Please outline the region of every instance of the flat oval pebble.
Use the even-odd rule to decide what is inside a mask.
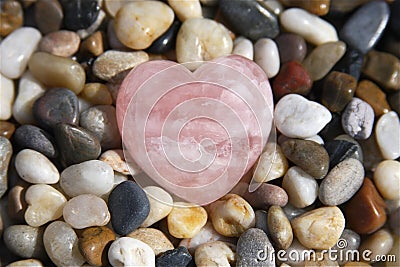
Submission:
[[[9,120],[12,114],[12,107],[14,100],[15,96],[15,92],[14,85],[13,81],[4,76],[0,73],[0,81],[1,85],[0,96],[1,96],[0,103],[0,120]]]
[[[15,160],[15,167],[18,174],[21,178],[30,183],[37,184],[54,184],[59,181],[60,175],[57,169],[51,161],[45,156],[39,152],[29,149],[24,149],[17,154]]]
[[[44,85],[40,82],[28,71],[26,71],[19,80],[18,93],[14,103],[12,113],[17,122],[21,124],[35,124],[36,122],[32,111],[32,107],[35,101],[41,96],[45,93],[45,89]]]
[[[54,134],[58,148],[62,152],[61,155],[62,162],[64,166],[69,166],[73,164],[81,163],[85,161],[97,159],[101,152],[101,148],[100,143],[96,136],[87,130],[83,128],[69,124],[59,123],[54,128]]]
[[[40,261],[36,259],[24,259],[26,260],[21,260],[13,262],[8,264],[7,267],[20,267],[24,266],[31,267],[42,267],[44,266],[41,261]]]
[[[1,20],[0,25],[0,35],[2,36],[6,36],[15,30],[22,26],[24,18],[23,17],[23,10],[21,4],[17,1],[6,1],[1,3],[0,20]]]
[[[5,229],[3,236],[4,242],[7,248],[13,253],[21,257],[26,258],[44,258],[45,252],[43,242],[43,228],[39,228],[26,225],[11,225]]]
[[[100,8],[96,0],[76,1],[60,0],[61,6],[62,4],[64,14],[64,18],[63,22],[66,29],[75,31],[81,29],[85,29],[89,27],[93,23],[94,23],[99,13]]]
[[[37,122],[44,128],[48,130],[53,129],[56,124],[60,123],[77,124],[79,117],[78,118],[79,111],[78,100],[76,96],[72,91],[65,88],[53,88],[48,90],[40,97],[36,100],[32,108],[33,114]]]
[[[29,60],[31,56],[36,49],[41,38],[41,33],[37,29],[30,27],[22,27],[17,29],[10,34],[1,42],[0,47],[0,72],[8,78],[13,79],[19,78],[22,75],[26,68]]]
[[[176,248],[171,250],[166,251],[156,258],[156,263],[155,263],[157,267],[181,266],[188,266],[188,265],[192,259],[192,257],[188,250],[184,247],[180,246]]]
[[[345,53],[341,59],[337,62],[333,69],[333,70],[351,75],[358,81],[361,74],[362,67],[364,60],[364,54],[350,46],[348,46]]]
[[[292,33],[283,33],[278,36],[274,39],[277,45],[279,50],[280,62],[283,64],[292,61],[302,62],[305,57],[307,53],[307,47],[304,38],[299,35]]]
[[[296,166],[289,168],[283,179],[282,186],[286,191],[288,195],[290,204],[298,208],[303,208],[309,206],[314,203],[318,195],[318,185],[316,180],[310,175],[305,172],[300,168]]]
[[[173,204],[173,200],[170,194],[166,191],[160,187],[154,186],[148,186],[143,188],[148,197],[150,205],[150,210],[149,214],[140,227],[147,227],[159,221],[168,216],[168,215],[172,210]]]
[[[305,138],[313,136],[319,133],[328,123],[331,120],[332,116],[328,109],[316,102],[307,100],[307,99],[297,94],[289,94],[280,99],[275,108],[274,115],[275,124],[279,131],[286,136],[294,138]]]
[[[103,199],[94,195],[88,194],[82,194],[71,199],[66,203],[63,209],[63,217],[65,221],[75,229],[81,229],[93,226],[104,226],[109,222],[110,218],[110,214],[108,210],[107,205]]]
[[[328,249],[335,245],[339,239],[345,227],[345,218],[341,211],[338,207],[334,206],[332,207],[322,207],[305,213],[293,219],[291,223],[295,235],[302,245],[311,249]]]
[[[332,112],[341,112],[352,99],[356,90],[357,84],[356,79],[352,76],[348,74],[335,71],[333,71],[328,74],[324,80],[322,96],[321,102]]]
[[[298,8],[291,8],[285,10],[281,13],[279,18],[281,24],[286,30],[290,32],[295,33],[301,36],[308,42],[314,45],[320,45],[329,42],[334,42],[338,41],[338,37],[335,28],[331,24],[315,15],[308,12],[302,9]]]
[[[324,204],[328,206],[332,206],[339,205],[347,201],[358,191],[362,184],[364,179],[364,169],[362,165],[357,159],[350,158],[341,162],[333,168],[323,180],[320,185],[318,194],[320,201]]]
[[[365,178],[362,186],[358,192],[346,203],[344,211],[346,216],[346,222],[349,227],[353,230],[359,234],[368,234],[374,232],[385,224],[387,218],[385,208],[386,210],[386,205],[373,183],[369,178]]]
[[[206,243],[199,246],[196,250],[194,255],[195,261],[197,267],[218,266],[228,266],[235,261],[234,245],[220,241],[215,241]]]
[[[229,24],[231,25],[234,32],[246,37],[254,41],[255,41],[261,38],[275,38],[279,33],[278,19],[274,13],[256,1],[226,0],[219,1],[219,6],[222,14]]]
[[[79,239],[78,243],[79,249],[82,255],[89,264],[97,266],[105,266],[109,263],[107,257],[107,250],[111,244],[115,239],[115,234],[112,230],[107,227],[103,226],[98,226],[96,227],[90,227],[83,230]]]
[[[55,144],[55,140],[50,134],[38,127],[33,125],[25,124],[17,128],[14,135],[13,139],[18,148],[22,149],[27,148],[37,151],[50,158],[55,158],[58,154],[58,150]]]
[[[400,168],[400,164],[399,161],[393,160],[385,160],[378,164],[374,173],[373,179],[378,190],[385,199],[392,200],[396,200],[400,199],[400,176],[399,172]]]
[[[377,256],[386,255],[389,253],[393,246],[394,241],[392,235],[389,230],[385,229],[380,229],[361,242],[359,249],[360,253],[364,253],[364,255],[368,254],[365,261],[374,262],[376,261]]]
[[[27,190],[25,194],[25,199],[28,205],[24,217],[27,224],[34,227],[38,227],[45,224],[50,221],[56,220],[62,216],[62,210],[64,206],[67,201],[63,194],[51,186],[44,184],[38,184],[34,185],[31,185]]]
[[[391,109],[388,103],[386,98],[386,94],[374,83],[368,80],[362,80],[362,81],[358,83],[356,91],[356,96],[369,104],[370,104],[374,111],[376,117],[377,116],[378,117],[386,113]]]
[[[222,235],[230,237],[240,236],[244,232],[249,229],[255,226],[255,215],[253,209],[247,201],[238,195],[234,194],[228,194],[216,201],[210,204],[210,217],[214,227],[216,231]]]
[[[36,24],[40,31],[44,34],[48,34],[48,33],[57,31],[61,28],[63,20],[64,15],[63,10],[58,0],[48,0],[46,1],[36,1],[34,11],[34,15]]]
[[[356,139],[367,139],[371,135],[374,121],[374,113],[372,108],[369,104],[358,98],[354,97],[349,103],[345,109],[342,114],[342,126],[345,132],[352,137]]]
[[[114,148],[121,148],[121,136],[120,136],[117,124],[115,107],[111,105],[97,105],[84,111],[80,115],[80,126],[86,129],[95,135],[100,142],[100,144],[103,150]]]
[[[291,225],[289,221],[281,207],[277,206],[271,206],[268,210],[268,230],[271,237],[273,241],[277,246],[277,247],[281,249],[285,249],[289,248],[293,240],[293,234]]]
[[[335,42],[330,42],[322,44],[314,48],[307,56],[302,63],[304,67],[309,73],[313,81],[319,80],[323,78],[343,56],[346,50],[346,44],[340,40]]]
[[[232,54],[240,55],[247,58],[251,60],[253,60],[254,56],[254,50],[253,43],[248,39],[244,37],[239,37],[235,39],[233,43],[233,47]]]
[[[180,21],[183,22],[188,19],[193,18],[202,18],[202,9],[199,0],[186,1],[174,0],[169,0],[167,1],[169,5],[173,10]]]
[[[167,251],[174,249],[174,248],[173,244],[169,240],[164,233],[157,229],[153,228],[138,228],[126,236],[131,237],[141,241],[145,243],[151,247],[155,254],[157,256]]]
[[[389,19],[390,10],[388,4],[384,2],[376,2],[372,2],[364,5],[355,12],[350,17],[343,26],[339,33],[341,40],[365,54],[376,44],[383,32]]]
[[[286,172],[288,168],[288,162],[282,151],[281,147],[277,144],[273,143],[267,143],[264,149],[264,151],[260,156],[255,166],[258,166],[254,170],[253,177],[255,181],[259,183],[266,182],[282,177]]]
[[[385,88],[391,90],[395,90],[395,91],[400,89],[400,59],[393,55],[389,53],[377,51],[372,50],[366,55],[364,65],[363,63],[362,73]]]
[[[244,190],[241,194],[245,200],[249,202],[252,207],[260,209],[265,209],[272,205],[277,205],[282,207],[286,205],[288,201],[288,196],[286,192],[280,187],[272,184],[266,183],[262,183],[254,192],[248,192],[248,185],[244,183]]]
[[[223,25],[210,19],[202,18],[188,19],[183,23],[177,35],[176,48],[176,55],[178,63],[183,63],[197,61],[207,61],[219,57],[229,55],[232,51],[233,47],[233,43],[228,31]],[[188,67],[191,69],[195,69],[200,63],[192,63],[195,65]],[[210,31],[214,33],[210,37]]]
[[[101,79],[106,81],[110,81],[116,76],[122,72],[127,71],[135,67],[141,63],[148,61],[149,57],[147,53],[142,51],[128,52],[112,50],[108,50],[102,54],[97,58],[93,64],[93,74],[97,77]]]
[[[111,192],[108,201],[108,206],[111,216],[111,222],[115,232],[120,235],[126,235],[139,227],[144,221],[149,214],[150,210],[150,204],[148,198],[142,188],[133,181],[125,181],[116,186]]]
[[[275,266],[275,257],[271,257],[275,251],[265,232],[260,229],[254,228],[250,228],[242,234],[239,238],[236,249],[236,267],[245,267],[249,266],[260,267],[271,267]]]
[[[85,261],[84,257],[80,254],[78,246],[78,238],[75,232],[67,223],[61,221],[57,221],[48,225],[44,233],[43,240],[46,251],[52,262],[58,266],[81,266]]]
[[[375,137],[381,153],[384,159],[397,159],[400,155],[400,126],[399,117],[397,113],[393,111],[387,113],[382,115],[378,120],[375,127]]]
[[[97,196],[101,196],[110,192],[113,186],[114,178],[114,174],[112,168],[108,164],[98,160],[90,160],[78,164],[72,165],[66,168],[62,171],[60,181],[60,185],[63,190],[68,196],[73,197],[84,194],[92,194]]]
[[[66,57],[70,57],[78,51],[80,44],[80,38],[76,33],[71,31],[62,30],[60,31],[53,32],[44,36],[41,40],[39,44],[39,51],[46,52],[57,56]]]
[[[133,238],[129,237],[121,237],[112,243],[108,251],[108,258],[112,266],[116,267],[119,266],[142,266],[155,267],[155,255],[151,247],[143,242]]]
[[[174,17],[174,12],[169,6],[164,3],[156,1],[139,1],[126,4],[123,9],[120,9],[115,18],[115,31],[118,38],[124,45],[130,48],[138,50],[148,48],[154,40],[161,36],[172,24]]]
[[[11,142],[6,138],[1,136],[0,139],[0,197],[2,197],[7,190],[8,186],[8,171],[10,162],[13,152],[13,150]]]
[[[254,45],[254,60],[264,71],[267,74],[268,78],[274,78],[279,71],[280,63],[279,53],[278,48],[276,44],[272,39],[266,38],[260,38]]]
[[[29,69],[32,74],[36,78],[45,85],[49,87],[58,87],[70,89],[72,91],[76,94],[80,93],[84,87],[86,76],[85,72],[82,66],[78,63],[69,58],[61,57],[57,56],[44,52],[36,52],[30,57],[29,62]]]
[[[203,207],[192,205],[194,204],[183,202],[174,202],[174,206],[171,211],[168,215],[167,220],[168,226],[168,230],[171,235],[177,238],[190,238],[194,237],[207,222],[208,216],[206,211]]]
[[[291,61],[286,63],[281,66],[278,74],[275,78],[272,85],[273,92],[277,99],[289,94],[307,95],[311,90],[313,82],[307,70],[299,63],[295,61]]]

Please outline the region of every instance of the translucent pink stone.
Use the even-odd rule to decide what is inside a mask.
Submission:
[[[117,100],[117,114],[118,124],[123,140],[127,162],[136,162],[147,175],[142,178],[135,175],[135,180],[142,185],[154,184],[187,201],[202,205],[212,202],[229,192],[254,163],[264,147],[271,129],[273,109],[273,99],[268,79],[262,69],[252,61],[240,56],[233,55],[206,62],[193,73],[182,65],[171,61],[149,61],[138,66],[127,75],[120,88]]]

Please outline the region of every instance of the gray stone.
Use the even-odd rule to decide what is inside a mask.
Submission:
[[[26,225],[12,225],[5,229],[3,238],[6,246],[10,251],[19,256],[25,258],[43,258],[45,254],[45,251],[43,243],[43,229]]]
[[[10,142],[6,137],[0,136],[0,198],[3,196],[6,191],[8,187],[8,170],[9,164],[13,151],[12,146]]]
[[[259,210],[255,211],[255,218],[256,224],[255,222],[255,227],[262,230],[267,234],[268,234],[268,223],[267,221],[268,215],[267,211],[263,210]]]
[[[352,137],[356,139],[367,139],[371,135],[373,127],[374,121],[374,112],[371,106],[366,102],[358,98],[354,97],[350,103],[347,106],[342,115],[342,126],[345,132]]]
[[[355,255],[355,254],[350,253],[346,253],[346,251],[358,250],[361,240],[360,235],[353,231],[349,229],[344,229],[344,230],[337,243],[333,248],[332,246],[332,250],[337,250],[339,251],[337,255],[341,255],[339,254],[342,253],[342,255],[350,255],[346,258],[345,256],[341,257],[338,257],[338,263],[341,265],[349,261],[356,261],[357,259]]]

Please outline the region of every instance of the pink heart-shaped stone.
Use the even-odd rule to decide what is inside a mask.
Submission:
[[[162,187],[169,192],[186,201],[201,205],[207,204],[221,197],[230,191],[255,162],[261,153],[270,132],[273,119],[273,98],[267,76],[258,65],[244,57],[233,55],[206,62],[192,73],[184,66],[171,61],[157,60],[144,63],[138,66],[127,75],[120,88],[117,100],[117,119],[122,138],[127,162],[136,162],[149,177],[142,178],[135,176],[135,180],[142,186],[153,184]]]

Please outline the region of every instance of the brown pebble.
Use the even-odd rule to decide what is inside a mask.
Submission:
[[[399,91],[395,93],[390,95],[389,97],[389,101],[391,108],[397,112],[399,115],[400,113],[400,91]]]
[[[8,195],[8,214],[10,218],[19,222],[24,222],[24,215],[27,208],[27,204],[25,200],[25,198],[26,186],[19,185],[15,185],[17,186],[12,187],[9,192]]]
[[[282,207],[286,205],[288,201],[288,196],[284,189],[278,186],[266,183],[262,183],[258,189],[251,193],[246,190],[243,195],[243,198],[248,201],[251,206],[255,208],[262,209],[266,209],[273,205],[281,206]]]
[[[292,243],[293,239],[293,233],[291,225],[286,215],[280,206],[271,206],[268,211],[268,227],[269,233],[272,239],[279,248],[284,249],[288,249]]]
[[[48,34],[42,38],[39,44],[39,50],[41,51],[50,53],[57,56],[68,57],[72,56],[74,54],[78,51],[80,43],[80,38],[75,32],[64,30],[53,32]]]
[[[100,226],[98,227],[91,227],[87,228],[82,231],[82,238],[79,239],[79,248],[82,254],[88,263],[92,265],[99,266],[105,266],[109,265],[108,260],[107,253],[108,249],[111,244],[115,239],[115,235],[112,230],[104,226]]]
[[[13,123],[6,121],[0,121],[0,136],[3,136],[7,138],[9,140],[15,131],[15,125]]]
[[[94,33],[82,42],[81,48],[84,52],[86,51],[90,53],[95,56],[97,56],[101,55],[104,51],[103,37],[103,33],[99,31],[98,31]]]
[[[356,89],[357,83],[356,79],[352,76],[348,74],[336,71],[332,71],[330,74],[328,74],[324,81],[322,96],[322,103],[332,112],[339,112],[343,110],[353,97]]]
[[[44,0],[38,1],[35,5],[35,19],[37,26],[42,33],[45,34],[56,31],[58,31],[61,27],[63,19],[63,11],[61,6],[58,0]]]
[[[82,93],[81,91],[80,96],[89,102],[94,105],[111,105],[113,101],[111,94],[107,86],[103,84],[99,83],[86,83],[84,87]]]
[[[330,0],[281,0],[281,1],[285,6],[292,7],[299,7],[308,11],[309,12],[319,16],[322,16],[327,14],[329,10],[330,4]]]
[[[21,5],[18,1],[14,1],[10,0],[12,1],[2,1],[0,9],[0,35],[2,36],[6,36],[16,29],[22,26],[23,22],[23,11]]]
[[[362,80],[358,85],[356,91],[356,96],[361,99],[370,104],[374,111],[376,117],[377,116],[378,117],[385,113],[386,113],[391,110],[391,109],[386,99],[386,94],[374,83],[368,80]]]
[[[350,200],[345,206],[344,211],[346,216],[346,220],[349,227],[359,234],[368,234],[373,232],[383,226],[386,221],[387,216],[385,211],[386,205],[373,183],[370,179],[366,178],[363,183],[362,187],[360,189]]]

